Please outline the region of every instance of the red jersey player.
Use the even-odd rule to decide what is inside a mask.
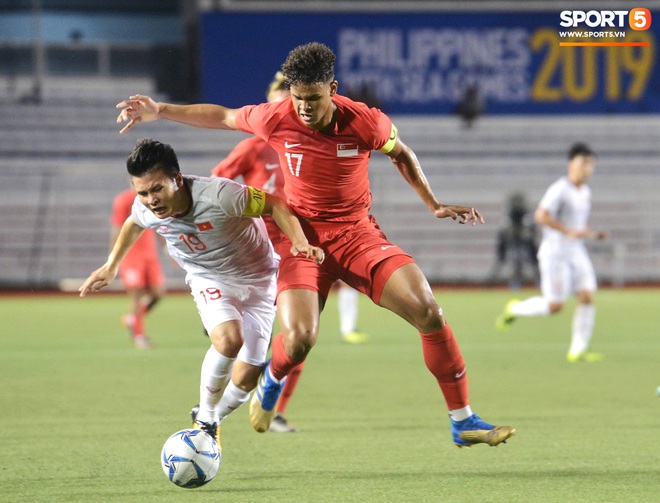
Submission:
[[[284,182],[277,152],[259,137],[253,136],[239,142],[226,158],[216,165],[212,170],[212,175],[232,179],[241,176],[245,184],[262,189],[284,199]],[[356,325],[358,312],[359,292],[343,283],[339,283],[338,302],[340,321],[340,330],[343,341],[352,344],[359,344],[367,341],[367,335],[358,331]],[[295,432],[299,430],[288,423],[285,414],[289,401],[296,387],[304,365],[304,360],[287,374],[287,379],[276,406],[276,414],[269,429],[276,432]],[[282,101],[290,96],[283,74],[278,71],[265,93],[269,102]],[[262,216],[276,251],[281,244],[283,235],[270,216]]]
[[[177,105],[155,102],[147,96],[136,95],[116,105],[122,109],[116,121],[130,121],[120,132],[125,132],[139,122],[163,118],[199,127],[240,130],[260,136],[278,152],[285,177],[285,191],[289,205],[296,211],[311,243],[324,249],[327,258],[322,265],[308,263],[284,252],[279,268],[277,308],[282,332],[272,339],[272,360],[265,367],[250,404],[250,419],[256,431],[266,431],[275,415],[275,406],[288,372],[304,359],[315,343],[318,335],[320,312],[334,280],[340,279],[367,295],[377,304],[395,313],[411,324],[420,334],[425,364],[438,382],[448,408],[453,442],[460,447],[481,443],[498,445],[513,435],[516,430],[509,426],[495,426],[484,421],[472,411],[469,400],[466,367],[457,342],[436,301],[429,283],[410,255],[388,240],[369,213],[371,197],[367,172],[371,151],[378,150],[389,156],[395,167],[437,218],[451,218],[460,223],[484,223],[480,214],[474,207],[442,204],[436,199],[413,151],[402,141],[390,119],[380,111],[337,94],[338,84],[334,77],[335,54],[320,42],[298,46],[290,52],[281,69],[290,86],[291,98],[284,101],[231,109],[217,105]]]
[[[136,348],[145,349],[152,347],[152,342],[148,339],[144,326],[144,317],[155,305],[164,294],[164,276],[158,254],[158,250],[155,233],[148,229],[136,242],[126,256],[121,265],[119,273],[121,281],[131,301],[131,312],[122,316],[121,321],[128,329]],[[110,247],[113,247],[122,226],[131,213],[131,209],[136,195],[133,189],[129,188],[116,196],[113,202],[111,221],[111,230]]]

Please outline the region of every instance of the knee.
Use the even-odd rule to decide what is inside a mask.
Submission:
[[[564,305],[563,303],[554,303],[554,302],[549,304],[550,314],[555,314],[559,312],[563,309]]]
[[[297,327],[288,329],[282,331],[284,346],[287,354],[294,360],[303,360],[315,344],[318,336],[318,331],[301,325]]]
[[[214,348],[217,352],[228,358],[236,358],[243,343],[242,337],[239,333],[213,330],[210,335],[210,338]]]
[[[442,310],[435,301],[427,301],[421,302],[414,306],[412,313],[412,323],[421,333],[430,333],[442,329],[445,325],[445,321]]]
[[[232,375],[232,381],[235,386],[245,392],[249,392],[256,388],[262,369],[261,367],[254,367],[250,366],[240,371],[236,372],[236,367]]]

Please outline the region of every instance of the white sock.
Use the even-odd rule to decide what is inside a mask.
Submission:
[[[225,389],[219,404],[218,409],[219,413],[218,422],[220,422],[228,415],[237,409],[246,402],[250,396],[250,392],[241,390],[234,383],[230,381]]]
[[[449,417],[455,421],[460,421],[464,420],[473,415],[473,413],[469,405],[465,407],[460,409],[449,410]]]
[[[569,350],[569,354],[578,354],[587,350],[591,339],[595,322],[595,306],[588,304],[578,304],[575,309],[572,324],[572,333],[571,344]]]
[[[550,302],[541,296],[536,296],[513,304],[510,309],[511,313],[517,316],[525,316],[529,317],[540,316],[550,316]]]
[[[235,359],[226,357],[218,352],[211,346],[207,352],[202,364],[200,382],[200,409],[197,418],[201,421],[213,423],[217,421],[217,408],[231,374]]]
[[[339,289],[338,296],[338,306],[340,322],[340,330],[342,335],[343,335],[356,330],[358,313],[359,292],[351,287],[342,284]]]

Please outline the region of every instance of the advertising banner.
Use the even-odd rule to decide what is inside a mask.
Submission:
[[[266,86],[293,47],[312,41],[324,42],[337,54],[335,69],[341,92],[365,90],[374,95],[383,110],[392,114],[451,114],[469,88],[476,86],[490,114],[541,114],[660,113],[660,76],[656,58],[660,18],[653,24],[653,13],[641,7],[636,9],[510,13],[289,13],[208,13],[203,16],[201,30],[201,96],[204,101],[234,106],[263,101]]]

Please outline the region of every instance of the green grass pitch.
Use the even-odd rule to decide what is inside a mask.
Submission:
[[[202,488],[187,491],[169,483],[161,471],[159,453],[168,435],[189,425],[189,408],[197,402],[199,369],[207,344],[191,296],[170,293],[147,319],[148,330],[158,347],[149,351],[135,351],[117,320],[128,304],[124,295],[96,295],[81,300],[74,295],[0,297],[0,377],[0,501],[9,502],[333,502],[657,502],[660,485],[660,398],[655,394],[660,381],[660,340],[658,336],[658,289],[603,290],[597,294],[597,320],[592,349],[607,355],[603,362],[570,364],[565,361],[573,304],[554,318],[519,319],[505,335],[494,331],[493,320],[513,292],[505,290],[458,290],[443,288],[435,291],[467,360],[473,409],[488,421],[516,426],[517,434],[505,446],[458,449],[452,444],[446,410],[439,389],[423,364],[418,334],[397,317],[361,298],[360,327],[372,336],[367,345],[351,346],[339,342],[335,294],[328,301],[317,346],[313,349],[287,413],[291,422],[303,430],[296,434],[255,433],[250,427],[245,406],[223,422],[223,463],[216,480]],[[516,292],[523,298],[534,291]]]

